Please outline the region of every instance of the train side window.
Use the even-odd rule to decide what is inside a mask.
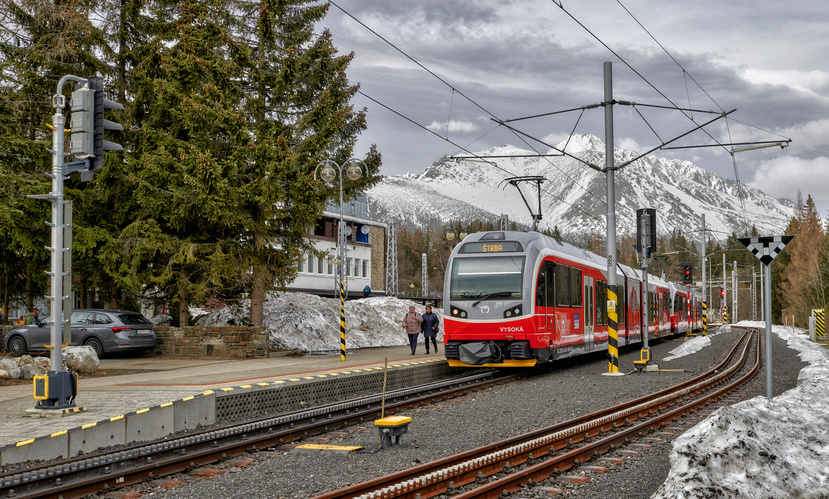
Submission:
[[[551,307],[555,306],[555,265],[551,262],[544,262],[539,273],[536,294],[536,306],[542,306]]]
[[[576,268],[570,268],[570,291],[571,305],[575,307],[581,307],[582,303],[582,295],[581,290],[582,274],[581,270]]]
[[[556,265],[552,262],[547,262],[545,263],[547,277],[546,284],[547,288],[546,295],[546,307],[554,307],[556,304]]]
[[[620,326],[626,323],[625,317],[626,315],[625,301],[626,295],[624,283],[624,279],[619,280],[622,283],[617,285],[617,308],[616,306],[617,314],[617,322]]]
[[[595,305],[596,311],[596,324],[602,326],[607,326],[607,283],[603,281],[597,281],[596,286],[596,301]]]
[[[555,268],[555,282],[556,298],[555,303],[560,306],[571,306],[570,299],[569,267],[562,265],[557,265]]]

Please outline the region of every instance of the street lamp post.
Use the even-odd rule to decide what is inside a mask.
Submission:
[[[347,249],[343,208],[344,201],[343,188],[343,172],[351,180],[356,181],[363,176],[365,167],[361,161],[355,158],[351,158],[341,165],[331,160],[324,160],[315,167],[314,176],[315,181],[319,170],[320,177],[326,184],[331,185],[335,179],[339,178],[339,207],[340,217],[337,236],[336,280],[338,285],[337,289],[341,304],[340,311],[340,335],[341,361],[346,361],[345,322],[344,303],[347,291],[347,271],[344,267],[347,263]]]

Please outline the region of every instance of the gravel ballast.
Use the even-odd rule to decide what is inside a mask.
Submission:
[[[577,365],[552,370],[545,374],[475,392],[462,397],[402,412],[412,418],[408,434],[403,435],[401,444],[373,453],[320,451],[295,449],[258,453],[254,464],[244,468],[216,465],[227,472],[210,479],[184,479],[187,483],[168,491],[146,485],[140,490],[146,495],[180,498],[207,497],[214,499],[233,498],[307,498],[484,445],[531,430],[547,426],[664,388],[695,376],[724,358],[741,332],[735,331],[710,336],[711,345],[694,354],[666,362],[661,360],[682,343],[682,339],[651,342],[652,358],[664,372],[633,374],[633,361],[638,359],[638,350],[622,352],[619,369],[628,376],[603,376],[607,369],[606,356],[600,354]],[[610,466],[607,474],[591,474],[588,483],[564,489],[566,497],[600,497],[633,498],[649,497],[665,479],[670,468],[669,456],[671,441],[655,442],[634,459]],[[795,386],[798,373],[804,365],[784,341],[773,335],[774,393],[778,394]],[[378,431],[368,422],[363,426],[337,430],[326,444],[360,446],[371,452],[379,447]],[[744,389],[746,398],[765,394],[765,374],[760,372]]]

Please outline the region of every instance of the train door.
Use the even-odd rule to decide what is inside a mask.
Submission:
[[[594,294],[594,277],[585,276],[583,277],[584,295],[583,303],[584,305],[584,336],[585,350],[591,350],[593,349],[595,317]]]
[[[539,272],[536,299],[536,303],[539,315],[538,326],[539,330],[551,332],[555,330],[555,311],[554,307],[555,303],[555,263],[547,261],[542,264]]]

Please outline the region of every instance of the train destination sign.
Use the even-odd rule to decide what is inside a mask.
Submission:
[[[489,253],[512,252],[521,252],[523,249],[520,243],[516,241],[498,241],[496,242],[484,241],[474,242],[465,243],[461,248],[459,252],[462,253]]]

